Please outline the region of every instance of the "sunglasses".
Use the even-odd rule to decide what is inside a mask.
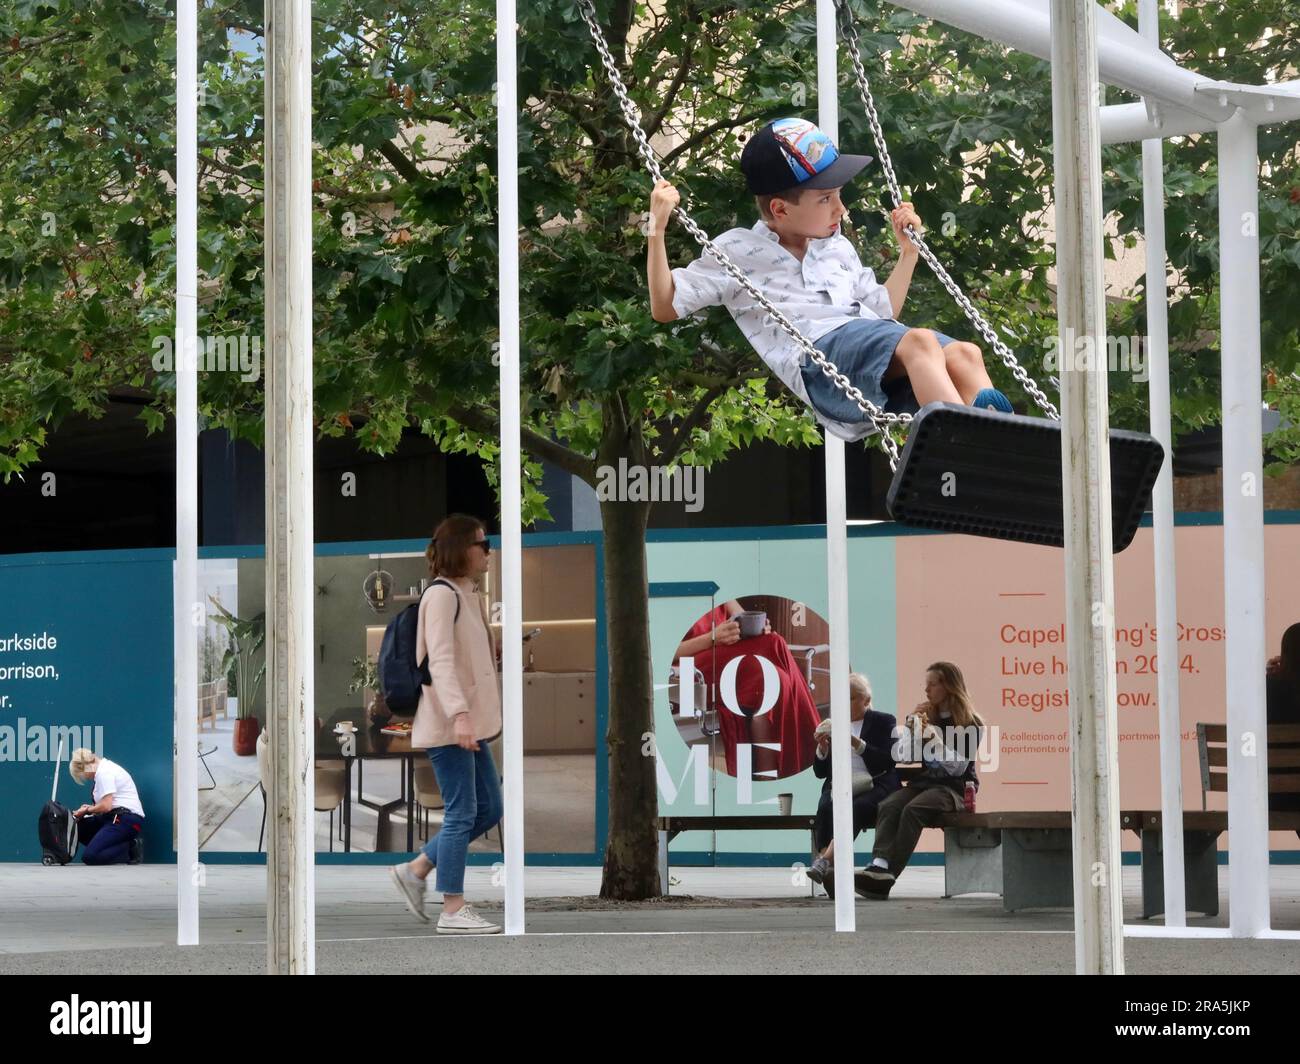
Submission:
[[[491,545],[487,539],[481,539],[474,542],[470,545],[480,547],[487,553],[491,553]]]

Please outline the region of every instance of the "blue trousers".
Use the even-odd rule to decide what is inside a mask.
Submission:
[[[88,865],[101,865],[127,863],[130,855],[130,842],[143,830],[144,818],[126,809],[115,809],[104,817],[105,823],[95,831],[83,851],[83,862]]]
[[[894,791],[882,784],[876,783],[871,790],[853,797],[852,806],[853,833],[854,837],[863,831],[875,827],[879,804]],[[815,830],[817,848],[822,851],[833,839],[833,806],[830,788],[825,788],[821,795],[816,813]]]
[[[444,894],[463,895],[465,868],[469,844],[498,824],[503,816],[503,805],[498,774],[487,742],[482,740],[476,753],[455,745],[432,747],[427,750],[445,805],[442,828],[423,846],[422,853],[437,868],[436,890]]]

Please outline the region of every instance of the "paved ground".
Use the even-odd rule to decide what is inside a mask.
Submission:
[[[1067,973],[1073,970],[1072,916],[1067,910],[1005,914],[997,898],[941,899],[942,868],[910,869],[888,903],[858,902],[856,934],[836,935],[830,902],[810,899],[791,886],[788,872],[776,869],[675,869],[677,899],[614,907],[598,902],[598,869],[529,868],[527,936],[489,939],[448,939],[410,917],[395,897],[383,866],[317,868],[318,971],[325,973],[435,972],[750,973],[838,972]],[[202,946],[175,947],[175,870],[165,866],[72,867],[0,866],[0,974],[259,973],[265,966],[265,872],[261,866],[210,866],[201,898]],[[1295,973],[1300,971],[1300,940],[1175,940],[1126,938],[1127,969],[1134,973]],[[1275,928],[1300,930],[1300,866],[1274,866],[1271,879]],[[501,890],[490,885],[490,870],[470,869],[469,892],[485,912],[500,913]],[[1125,899],[1130,922],[1137,922],[1137,869],[1125,869]],[[1214,921],[1192,920],[1196,926],[1226,926],[1226,868],[1220,871],[1225,913]]]

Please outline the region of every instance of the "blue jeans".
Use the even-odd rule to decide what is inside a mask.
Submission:
[[[880,408],[891,408],[882,382],[898,344],[910,328],[892,319],[857,319],[838,327],[817,340],[814,346],[829,358],[862,394]],[[830,420],[851,424],[867,421],[867,416],[823,372],[817,364],[810,359],[801,368],[801,375],[812,406]],[[935,330],[941,348],[955,342],[954,338]]]
[[[429,748],[427,752],[445,804],[442,829],[423,846],[422,853],[437,868],[436,889],[443,894],[462,895],[468,845],[498,824],[504,812],[498,774],[487,741],[480,741],[479,750],[474,753],[455,744]]]
[[[130,843],[142,830],[145,819],[126,809],[115,809],[109,814],[105,814],[102,820],[107,821],[95,831],[83,851],[83,862],[88,865],[101,865],[127,863],[130,855]]]

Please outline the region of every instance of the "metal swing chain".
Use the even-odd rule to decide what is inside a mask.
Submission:
[[[675,210],[682,224],[704,250],[717,261],[724,271],[747,291],[764,309],[769,319],[785,331],[798,346],[845,395],[858,406],[877,431],[892,470],[896,471],[899,459],[898,445],[888,430],[890,425],[905,425],[911,422],[912,415],[887,412],[866,398],[824,353],[817,349],[759,289],[725,252],[718,248],[686,210],[686,197],[682,195],[682,201]],[[655,182],[662,180],[662,171],[648,140],[598,21],[592,0],[578,0],[578,7],[598,51],[626,123],[636,140],[639,153]]]
[[[1050,419],[1060,420],[1059,411],[949,274],[920,234],[909,225],[904,230],[929,267],[983,338],[993,349],[1024,389]],[[846,0],[835,0],[854,75],[864,104],[871,132],[894,206],[898,207],[903,202],[901,193],[879,120],[860,52],[860,40]]]

